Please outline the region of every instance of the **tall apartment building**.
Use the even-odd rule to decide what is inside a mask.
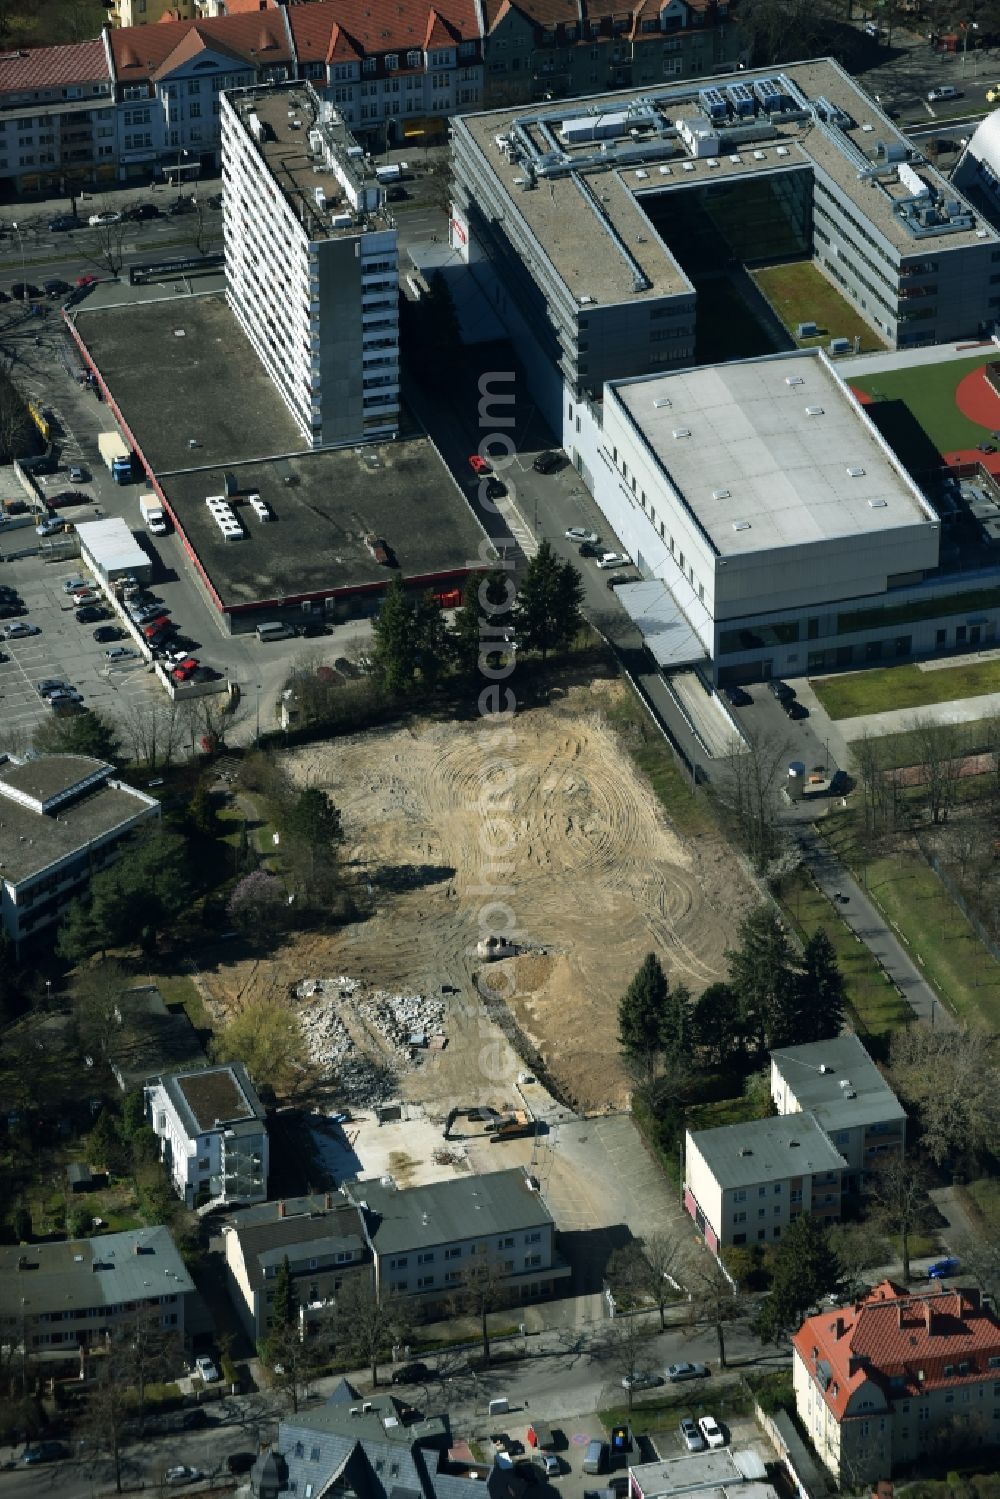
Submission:
[[[207,1202],[253,1202],[266,1200],[269,1160],[266,1112],[242,1063],[235,1062],[217,1067],[159,1076],[144,1087],[147,1114],[160,1143],[161,1157],[177,1192],[188,1208]]]
[[[358,144],[332,104],[321,100],[308,83],[241,89],[224,95],[222,110],[224,233],[228,302],[306,439],[314,449],[394,436],[399,425],[398,262],[396,229],[384,208],[384,193]]]

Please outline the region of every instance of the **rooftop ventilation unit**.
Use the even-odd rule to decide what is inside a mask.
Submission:
[[[824,414],[824,409],[822,406],[813,405],[805,407],[805,414],[810,417]]]
[[[661,164],[658,170],[661,175],[672,175],[672,168],[668,165],[663,165]]]
[[[855,478],[862,477],[865,473],[865,469],[860,466],[848,466],[846,470],[848,476]]]
[[[751,522],[744,520],[734,522],[733,527],[734,531],[741,532],[751,529]]]
[[[729,156],[730,162],[735,165],[742,165],[742,158],[738,153],[734,153]]]
[[[653,404],[654,409],[661,409],[671,407],[672,403],[670,399],[664,396],[654,397]]]
[[[797,376],[788,376],[785,380],[786,385],[790,387],[799,386],[804,383],[803,377]]]
[[[976,237],[980,239],[984,239],[989,237],[989,231],[986,229],[981,227],[976,229]]]
[[[745,1145],[740,1147],[739,1153],[741,1157],[747,1157],[753,1154],[751,1147]]]
[[[646,170],[641,168],[636,170],[635,175],[637,179],[642,180],[648,179],[650,173]]]
[[[678,428],[672,430],[672,435],[674,439],[683,439],[691,436],[691,430],[688,428]]]
[[[756,149],[753,152],[753,156],[756,161],[762,161],[766,159],[764,150]]]
[[[721,500],[731,497],[731,491],[726,488],[720,488],[712,491],[712,498],[715,500]]]
[[[718,168],[720,164],[718,158],[711,157],[707,159],[707,166],[710,168]]]
[[[887,501],[883,498],[873,498],[868,500],[869,508],[887,508]]]
[[[787,147],[780,145],[776,147],[776,154],[780,157],[788,157],[790,153]]]
[[[693,172],[695,169],[694,164],[690,162],[683,162],[683,170],[687,172]]]

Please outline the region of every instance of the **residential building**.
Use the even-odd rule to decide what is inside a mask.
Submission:
[[[821,1220],[837,1221],[841,1211],[842,1175],[848,1164],[810,1113],[785,1116],[686,1133],[684,1204],[713,1253],[731,1245],[773,1244],[803,1212]]]
[[[19,194],[76,192],[83,183],[114,181],[116,165],[116,114],[109,54],[102,39],[6,53],[0,59],[0,195],[10,199]]]
[[[780,1116],[810,1112],[848,1163],[842,1184],[846,1192],[855,1192],[861,1189],[865,1173],[885,1155],[902,1153],[905,1143],[906,1113],[856,1035],[849,1032],[829,1040],[779,1049],[771,1053],[771,1097]]]
[[[747,61],[739,31],[729,20],[729,5],[711,0],[657,0],[624,13],[596,0],[486,0],[484,6],[485,108],[640,86],[656,87],[666,79],[713,74],[728,64],[731,72],[740,59]]]
[[[224,230],[228,303],[304,436],[314,448],[340,446],[397,434],[399,424],[398,263],[396,230],[384,207],[385,192],[334,105],[321,101],[309,83],[227,91],[223,105]]]
[[[371,1258],[359,1209],[340,1192],[268,1202],[233,1213],[224,1228],[226,1271],[233,1303],[249,1337],[255,1345],[268,1333],[275,1279],[286,1256],[296,1294],[303,1334],[318,1330],[318,1313],[333,1306],[347,1277],[359,1274],[371,1279]]]
[[[376,1181],[353,1182],[344,1189],[361,1210],[367,1241],[373,1256],[377,1290],[417,1297],[430,1304],[445,1301],[476,1275],[479,1266],[489,1265],[518,1300],[545,1298],[568,1286],[572,1269],[556,1251],[553,1217],[524,1169],[515,1168],[474,1176],[457,1177],[430,1184],[401,1189]]]
[[[161,1157],[178,1194],[189,1207],[212,1203],[265,1201],[266,1197],[269,1159],[266,1113],[242,1063],[235,1062],[205,1069],[159,1076],[144,1088],[147,1114],[160,1143]]]
[[[113,1014],[114,1026],[104,1038],[104,1053],[117,1083],[123,1094],[139,1087],[156,1074],[172,1071],[182,1072],[205,1066],[206,1056],[194,1027],[182,1006],[168,1007],[156,985],[143,985],[121,991],[116,998]]]
[[[838,1483],[852,1486],[889,1475],[901,1464],[914,1463],[953,1444],[965,1454],[1000,1441],[1000,1322],[991,1306],[984,1305],[977,1291],[963,1288],[916,1295],[887,1279],[854,1304],[807,1318],[793,1338],[793,1382],[797,1413],[820,1458]]]
[[[451,238],[518,346],[535,398],[577,466],[592,463],[585,435],[588,403],[599,401],[604,383],[691,363],[698,284],[738,262],[808,256],[892,348],[976,337],[1000,310],[1000,238],[833,60],[824,60],[565,101],[463,115],[452,124],[454,192]]]
[[[195,1288],[167,1227],[157,1226],[87,1238],[27,1245],[0,1246],[0,1342],[9,1347],[23,1346],[28,1355],[46,1360],[80,1360],[83,1350],[98,1349],[115,1330],[134,1326],[137,1316],[149,1315],[161,1329],[184,1336],[186,1312]]]
[[[56,755],[20,758],[0,753],[0,919],[4,931],[16,946],[56,922],[71,901],[86,892],[91,876],[119,856],[125,843],[142,826],[160,817],[160,805],[155,799],[117,779],[111,764],[88,756]]]

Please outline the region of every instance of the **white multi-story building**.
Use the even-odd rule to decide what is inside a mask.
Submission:
[[[919,1463],[926,1455],[957,1447],[964,1453],[996,1445],[1000,1432],[1000,1325],[992,1308],[981,1301],[978,1290],[964,1288],[917,1296],[887,1279],[852,1305],[825,1311],[807,1319],[793,1337],[793,1383],[797,1413],[821,1461],[838,1482],[853,1488],[869,1480],[890,1477],[896,1466]]]
[[[222,123],[227,298],[234,313],[306,438],[315,449],[395,436],[399,422],[398,279],[397,233],[384,208],[384,192],[339,113],[306,83],[236,90],[224,96]]]
[[[160,1076],[144,1087],[148,1117],[161,1143],[161,1156],[179,1196],[189,1207],[208,1202],[254,1202],[266,1199],[269,1158],[265,1111],[243,1065],[237,1062],[212,1068]]]

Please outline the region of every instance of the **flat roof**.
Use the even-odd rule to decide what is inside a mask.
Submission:
[[[722,1190],[728,1190],[758,1183],[845,1169],[847,1164],[811,1113],[803,1113],[763,1119],[689,1133],[689,1140],[695,1146]]]
[[[211,1132],[219,1127],[250,1120],[264,1121],[265,1112],[242,1063],[234,1062],[191,1072],[162,1075],[159,1080],[178,1112],[189,1135]]]
[[[359,1205],[366,1203],[370,1237],[377,1253],[381,1254],[479,1238],[520,1229],[552,1225],[552,1216],[538,1192],[528,1189],[525,1170],[517,1168],[401,1189],[370,1181],[353,1184],[349,1193]]]
[[[11,758],[0,761],[0,793],[5,807],[13,800],[22,803],[30,800],[39,812],[52,803],[63,800],[90,784],[98,785],[108,778],[114,768],[109,763],[94,757],[68,754],[54,754],[21,759]]]
[[[155,1299],[167,1295],[183,1295],[194,1290],[193,1283],[168,1229],[162,1225],[92,1238],[0,1247],[0,1314],[35,1317],[49,1311],[71,1311]]]
[[[765,1477],[765,1470],[759,1458],[751,1450],[737,1451],[727,1448],[706,1451],[698,1454],[686,1454],[656,1462],[633,1465],[629,1470],[645,1499],[697,1492],[724,1492],[728,1488],[742,1485],[749,1479],[759,1479]]]
[[[772,1064],[791,1089],[801,1108],[812,1113],[826,1130],[855,1127],[875,1122],[907,1119],[905,1111],[856,1035],[848,1033],[829,1040],[782,1048],[771,1053]]]
[[[428,440],[422,436],[316,452],[307,448],[295,423],[221,295],[210,295],[97,308],[79,315],[77,326],[225,609],[254,606],[326,593],[383,588],[397,572],[375,562],[364,542],[367,534],[384,537],[404,579],[429,583],[465,574],[478,557],[486,535],[466,498]],[[234,503],[245,532],[242,540],[226,541],[206,505],[207,496],[225,494],[225,474],[232,473],[240,493]],[[273,519],[261,523],[245,500],[251,492],[261,495]]]
[[[65,803],[58,803],[54,813],[41,812],[5,797],[0,802],[0,879],[15,886],[28,880],[63,859],[80,852],[90,843],[118,830],[125,831],[142,817],[158,815],[159,805],[153,798],[121,782],[100,780],[94,788]]]
[[[997,232],[964,202],[960,192],[927,162],[910,160],[911,144],[835,61],[825,58],[660,86],[645,86],[582,98],[500,108],[454,119],[453,133],[472,137],[495,180],[525,220],[573,297],[589,296],[605,304],[691,290],[687,277],[642,210],[642,197],[721,181],[816,168],[828,176],[901,255],[919,256],[998,239]],[[765,111],[726,122],[733,139],[712,155],[696,155],[677,130],[678,121],[704,120],[701,91],[712,87],[724,91],[784,77],[805,101],[805,118],[793,119]],[[960,213],[972,213],[972,222],[933,236],[912,233],[897,205],[912,195],[894,163],[879,154],[879,144],[903,155],[941,205],[958,202]],[[564,123],[607,116],[604,136],[574,139],[561,131]],[[511,157],[496,142],[514,136],[532,144],[530,157]],[[638,290],[620,246],[625,245],[650,283]],[[815,109],[826,102],[836,114],[836,122],[819,121]],[[529,158],[543,168],[533,187],[525,164]]]
[[[678,491],[720,556],[740,555],[846,537],[870,537],[903,527],[939,521],[821,350],[810,349],[607,384],[606,397],[620,401],[669,481]]]

